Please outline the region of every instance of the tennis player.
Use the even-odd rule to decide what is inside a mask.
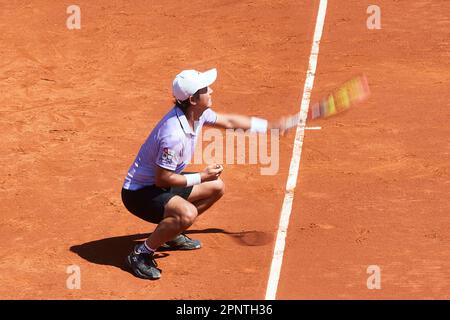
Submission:
[[[211,97],[213,91],[210,87],[217,78],[216,68],[203,72],[193,70],[184,70],[175,77],[172,88],[175,105],[154,128],[140,149],[125,178],[121,194],[123,202],[128,211],[144,220],[157,225],[154,231],[144,243],[136,245],[134,249],[127,257],[127,262],[135,276],[146,279],[160,279],[161,271],[154,258],[154,254],[158,249],[177,250],[193,250],[201,248],[200,241],[192,239],[182,233],[194,223],[197,217],[208,209],[224,195],[224,183],[220,177],[224,167],[214,164],[207,166],[202,172],[194,173],[182,172],[193,156],[196,142],[204,124],[229,129],[242,129],[257,133],[263,133],[270,129],[279,129],[283,134],[286,129],[285,118],[273,123],[261,118],[238,115],[217,113],[211,109],[212,102]]]

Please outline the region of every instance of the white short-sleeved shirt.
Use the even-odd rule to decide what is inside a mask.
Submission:
[[[179,107],[175,106],[157,125],[152,131],[142,146],[136,158],[130,168],[124,182],[123,187],[128,190],[137,190],[155,184],[155,173],[158,166],[176,173],[180,174],[192,158],[198,136],[204,124],[214,124],[217,119],[217,114],[211,109],[205,110],[196,124],[195,131],[191,128],[184,113]]]

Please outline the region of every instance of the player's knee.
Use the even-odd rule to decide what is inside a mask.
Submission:
[[[179,217],[179,221],[180,225],[184,228],[191,226],[194,222],[198,215],[198,213],[197,208],[193,205],[189,203],[186,203],[181,209],[181,211]]]
[[[214,192],[219,198],[223,196],[225,192],[225,184],[222,179],[218,178],[215,182],[213,189]]]

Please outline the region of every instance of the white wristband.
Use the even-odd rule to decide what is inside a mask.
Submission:
[[[196,173],[194,174],[187,174],[183,175],[186,177],[187,184],[186,185],[187,187],[195,185],[201,184],[201,177],[200,173]]]
[[[251,123],[250,132],[264,133],[267,132],[268,126],[268,122],[267,120],[255,117],[251,117]]]

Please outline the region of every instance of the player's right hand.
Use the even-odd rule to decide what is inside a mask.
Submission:
[[[209,164],[203,172],[201,172],[202,182],[208,181],[212,181],[218,179],[223,170],[223,166],[216,164],[211,164],[210,166]]]
[[[283,136],[284,136],[288,128],[287,127],[287,118],[285,117],[283,117],[279,119],[270,123],[269,124],[269,129],[278,129],[280,134]]]
[[[295,129],[300,121],[301,121],[300,114],[301,113],[298,113],[293,115],[285,117],[282,117],[276,121],[270,123],[269,126],[270,129],[279,129],[279,131],[281,135],[285,135],[290,129]]]

